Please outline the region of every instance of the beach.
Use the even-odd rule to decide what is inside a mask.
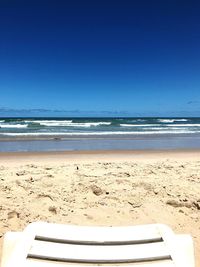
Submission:
[[[64,224],[94,226],[130,226],[148,224],[166,224],[177,234],[190,234],[194,242],[195,265],[200,267],[200,80],[199,72],[200,58],[199,48],[200,44],[200,1],[109,1],[31,1],[0,1],[0,23],[1,27],[0,58],[0,194],[0,261],[1,259],[4,234],[9,231],[22,231],[32,222],[41,221]]]
[[[1,188],[0,203],[0,237],[1,248],[4,233],[8,231],[22,231],[27,224],[34,221],[44,221],[68,224],[111,226],[118,225],[122,226],[155,223],[164,223],[170,226],[175,233],[188,233],[192,235],[195,247],[196,266],[200,266],[200,227],[199,223],[200,217],[200,150],[152,151],[137,151],[93,151],[22,153],[0,153],[0,184]]]

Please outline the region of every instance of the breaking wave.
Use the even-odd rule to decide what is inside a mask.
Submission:
[[[0,124],[0,128],[27,128],[28,126],[28,124]]]

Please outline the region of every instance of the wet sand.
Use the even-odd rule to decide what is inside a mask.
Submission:
[[[151,223],[166,223],[177,233],[190,233],[193,237],[195,248],[196,266],[200,266],[200,154],[200,150],[139,151],[94,151],[60,152],[24,153],[0,153],[0,185],[1,189],[0,202],[0,243],[2,247],[2,238],[4,233],[11,230],[23,230],[28,223],[40,220],[60,223],[86,225],[133,225]]]

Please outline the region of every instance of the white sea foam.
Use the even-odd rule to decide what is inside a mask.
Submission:
[[[71,123],[69,122],[38,122],[41,126],[56,127],[62,126],[61,127],[67,126]]]
[[[167,126],[175,127],[173,126],[178,127],[199,127],[200,125],[200,124],[172,124],[174,125],[168,124],[164,124]]]
[[[25,123],[36,123],[41,125],[42,126],[53,126],[51,127],[58,126],[66,126],[67,124],[72,122],[72,120],[26,120]]]
[[[158,126],[161,124],[120,124],[120,126],[125,127],[149,127],[154,126]]]
[[[175,126],[170,127],[166,126],[167,127],[149,127],[145,128],[147,127],[142,128],[142,130],[160,130],[164,131],[169,130],[180,130],[180,129],[179,127],[175,127]],[[186,127],[182,127],[184,128],[181,128],[181,130],[188,130],[188,128]]]
[[[161,126],[161,124],[120,124],[121,127],[139,127],[137,128],[142,127],[152,127]],[[192,127],[200,127],[200,124],[164,124],[163,126],[166,126],[171,128],[178,127],[187,127],[185,128]],[[162,129],[166,129],[163,127],[162,127]]]
[[[158,119],[159,122],[163,123],[167,123],[180,122],[189,121],[186,119]]]
[[[120,124],[120,126],[125,127],[139,127],[137,128],[142,127],[157,127],[161,126],[161,129],[166,129],[166,126],[170,128],[179,127],[187,127],[185,128],[192,127],[199,127],[200,125],[200,124],[163,124],[165,125],[157,124]]]
[[[29,126],[26,124],[0,124],[0,128],[26,128]]]
[[[110,122],[88,122],[82,123],[74,122],[73,124],[72,120],[26,120],[25,123],[37,123],[41,125],[42,126],[48,126],[53,127],[60,126],[77,127],[87,127],[103,125],[109,125],[112,123]]]
[[[74,133],[70,132],[57,132],[43,133],[45,132],[39,133],[16,133],[0,133],[0,135],[9,136],[56,136],[90,136],[97,135],[101,136],[108,135],[145,135],[164,134],[183,134],[196,133],[200,133],[200,131],[194,131],[184,130],[174,131],[170,130],[172,131],[145,131],[141,132],[133,131],[126,132],[122,131],[108,132],[79,132]]]
[[[32,123],[30,122],[35,123],[48,123],[49,121],[49,123],[53,122],[51,123],[60,122],[72,122],[72,120],[25,120],[26,123]]]
[[[40,125],[44,126],[57,127],[55,126],[75,127],[85,127],[85,128],[93,126],[108,125],[112,124],[110,123],[112,122],[93,122],[81,123],[65,122],[60,122],[56,121],[58,122],[40,122],[39,121]]]

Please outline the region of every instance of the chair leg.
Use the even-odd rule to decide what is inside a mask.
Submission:
[[[3,244],[2,253],[2,257],[0,266],[3,267],[5,266],[5,264],[12,253],[15,247],[15,246],[18,242],[19,241],[22,234],[22,232],[8,232],[4,235]]]
[[[174,259],[177,266],[186,267],[195,267],[195,261],[194,252],[193,241],[191,236],[186,234],[177,234],[176,237],[174,245],[175,256]]]

